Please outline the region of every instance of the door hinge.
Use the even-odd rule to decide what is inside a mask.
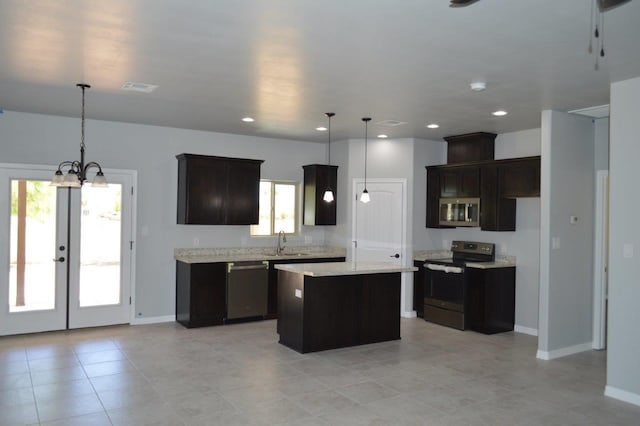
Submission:
[[[357,240],[355,240],[353,241],[354,247],[355,248],[357,248]]]
[[[130,250],[132,250],[134,241],[130,241]]]
[[[133,298],[129,297],[129,302],[130,306],[132,303],[132,299]]]
[[[134,193],[134,189],[132,185],[131,190],[131,195],[135,194]]]

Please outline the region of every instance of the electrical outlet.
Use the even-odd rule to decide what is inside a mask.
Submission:
[[[552,237],[552,249],[559,249],[560,247],[560,238],[558,237]]]
[[[623,246],[623,257],[626,258],[633,258],[634,254],[634,245],[630,243],[625,243]]]
[[[199,238],[195,237],[193,240],[193,243],[194,247],[198,247],[200,246],[200,242]]]

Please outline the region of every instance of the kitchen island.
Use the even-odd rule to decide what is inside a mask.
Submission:
[[[275,265],[278,270],[278,320],[277,327],[280,338],[280,343],[301,353],[311,352],[400,339],[400,294],[401,272],[414,272],[417,268],[379,262],[332,262],[319,264],[308,263]]]

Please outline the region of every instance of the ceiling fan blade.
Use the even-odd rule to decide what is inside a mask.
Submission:
[[[479,0],[450,0],[450,7],[465,7],[470,5],[478,1]]]
[[[600,10],[600,12],[605,12],[607,11],[615,8],[632,0],[598,0],[597,2]]]

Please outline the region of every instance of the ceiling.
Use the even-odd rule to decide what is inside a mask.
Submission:
[[[448,8],[448,0],[215,0],[120,0],[98,1],[66,0],[0,0],[0,109],[76,117],[80,115],[81,93],[75,84],[82,81],[94,86],[87,93],[87,118],[317,142],[326,141],[326,134],[314,130],[327,122],[323,112],[333,111],[332,140],[365,136],[361,117],[371,116],[370,136],[383,132],[391,137],[410,137],[439,140],[444,136],[480,131],[501,133],[540,127],[540,110],[553,109],[565,111],[609,103],[609,82],[640,76],[640,1],[633,1],[604,14],[606,56],[595,71],[596,54],[588,54],[592,0],[546,0],[524,1],[482,0],[466,8]],[[128,81],[159,85],[151,94],[122,91],[121,87]],[[488,88],[480,93],[469,90],[470,82],[485,81]],[[398,120],[408,124],[390,128],[374,124],[384,120]],[[500,108],[510,112],[506,117],[493,117],[491,113]],[[254,124],[240,121],[246,115],[256,118]],[[426,129],[427,123],[439,123],[440,129]]]

